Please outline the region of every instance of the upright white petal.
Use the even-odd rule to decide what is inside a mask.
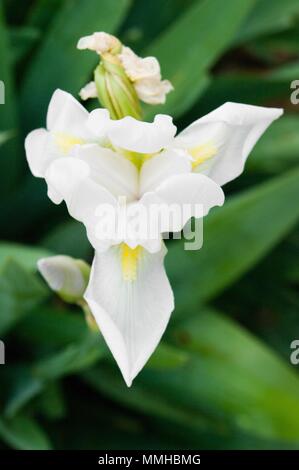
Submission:
[[[92,137],[86,126],[89,115],[88,111],[70,94],[62,90],[58,89],[53,93],[48,109],[47,118],[47,129],[52,132],[62,132],[74,137],[89,138]]]
[[[97,108],[90,113],[88,118],[87,125],[88,128],[93,135],[95,135],[98,140],[104,140],[107,138],[108,128],[114,123],[110,118],[110,114],[108,110],[104,108]]]
[[[158,114],[152,123],[144,122],[140,121],[129,116],[119,120],[112,121],[108,131],[108,136],[113,145],[120,148],[135,152],[144,153],[153,153],[157,152],[171,144],[176,132],[176,127],[173,123],[171,117],[166,115]]]
[[[116,246],[102,254],[96,253],[93,263],[89,285],[85,295],[86,300],[107,343],[117,363],[128,386],[143,367],[157,346],[166,327],[174,307],[173,295],[163,264],[165,249],[154,255],[147,254],[145,250],[141,250],[137,257],[130,260],[125,258],[131,254],[122,253],[123,246]]]
[[[197,120],[183,131],[175,140],[175,146],[182,147],[188,150],[194,158],[195,171],[202,172],[210,176],[213,180],[222,185],[230,181],[238,176],[242,173],[247,158],[255,144],[271,123],[282,115],[283,109],[261,107],[249,105],[228,102],[207,115]],[[196,159],[199,164],[196,166]]]
[[[89,175],[94,181],[104,187],[115,196],[125,196],[128,201],[134,200],[138,197],[139,189],[139,178],[138,171],[135,165],[126,158],[110,149],[101,147],[95,144],[90,144],[74,149],[73,156],[80,159],[89,166]]]
[[[89,114],[70,94],[58,89],[53,94],[48,108],[47,119],[47,129],[37,129],[28,134],[25,141],[25,147],[27,159],[31,170],[35,177],[43,177],[48,167],[55,159],[63,157],[70,154],[77,145],[82,145],[97,140],[97,137],[87,125]],[[50,191],[52,200],[59,201],[57,195]]]
[[[33,131],[28,134],[25,140],[25,148],[27,160],[31,171],[34,176],[39,177],[44,177],[46,169],[53,158],[53,155],[49,152],[50,144],[50,137],[48,132],[44,129],[40,128]]]

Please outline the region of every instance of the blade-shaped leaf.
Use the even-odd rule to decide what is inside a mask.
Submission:
[[[167,113],[177,116],[181,114],[190,107],[204,90],[207,85],[207,72],[217,59],[228,47],[240,25],[254,4],[256,0],[244,0],[240,2],[236,0],[232,0],[226,4],[224,9],[222,0],[207,0],[197,2],[180,18],[173,24],[151,45],[144,51],[144,55],[152,55],[157,57],[161,64],[163,76],[173,83],[175,90],[169,94],[165,105],[148,109],[147,114],[148,118],[159,112]],[[175,53],[175,60],[173,55],[171,51]]]
[[[97,362],[98,360],[106,355],[106,349],[98,331],[93,334],[89,334],[84,341],[77,343],[71,344],[61,351],[51,356],[40,361],[33,368],[35,376],[43,380],[51,380],[86,369]]]
[[[191,320],[182,322],[173,332],[172,341],[190,355],[189,361],[176,370],[155,371],[146,368],[135,381],[130,390],[123,385],[120,377],[116,378],[107,367],[102,366],[97,369],[84,373],[85,380],[105,395],[125,405],[150,415],[154,415],[189,428],[189,432],[197,432],[201,430],[203,415],[210,428],[227,435],[236,427],[240,431],[264,438],[298,441],[299,433],[299,423],[297,418],[299,411],[299,379],[293,370],[265,346],[232,321],[217,313],[209,310],[200,312]],[[167,411],[162,407],[167,403]]]
[[[285,0],[282,2],[279,0],[259,0],[249,16],[238,33],[236,40],[237,43],[242,43],[263,35],[287,29],[294,25],[298,17],[299,9],[299,5],[297,0]]]
[[[36,421],[34,421],[31,417],[23,415],[19,415],[11,419],[6,419],[0,418],[0,437],[12,448],[20,450],[47,450],[51,449],[51,445],[47,437]]]
[[[2,133],[2,143],[0,151],[1,162],[0,167],[0,188],[2,196],[7,194],[15,188],[20,176],[20,171],[23,166],[23,162],[20,158],[20,148],[17,137],[18,128],[19,124],[18,121],[13,74],[9,53],[10,49],[9,44],[9,40],[3,15],[2,1],[0,7],[0,54],[1,72],[0,79],[2,83],[0,91],[1,95],[0,100],[0,132],[11,132],[10,138],[14,136],[16,138],[3,140],[4,135]],[[3,97],[5,104],[2,104]],[[1,96],[4,92],[4,97]]]
[[[84,2],[77,0],[65,1],[54,19],[44,41],[27,71],[21,98],[22,112],[27,121],[26,125],[28,130],[39,126],[45,122],[46,111],[50,96],[56,88],[61,88],[76,95],[84,84],[89,81],[92,71],[98,60],[96,54],[76,50],[76,45],[80,37],[98,31],[114,32],[122,20],[129,6],[128,0],[91,0]],[[30,108],[30,115],[27,114]]]
[[[86,259],[91,258],[93,250],[88,240],[84,225],[79,222],[73,220],[69,220],[60,224],[50,231],[44,239],[39,243],[46,248],[57,253],[62,253],[73,257]]]
[[[299,171],[298,167],[289,173],[239,195],[226,202],[225,206],[219,209],[215,209],[204,221],[204,238],[203,247],[198,251],[183,251],[183,243],[171,243],[166,261],[168,273],[172,282],[176,294],[177,306],[177,313],[187,307],[190,312],[200,302],[207,301],[231,284],[263,257],[271,248],[287,234],[299,219],[299,206],[297,202],[299,195]]]
[[[0,271],[0,309],[1,313],[0,320],[0,333],[2,334],[9,329],[19,321],[35,307],[40,302],[48,295],[48,291],[35,275],[23,269],[21,265],[12,260],[8,260],[2,267]]]
[[[287,115],[274,123],[267,131],[262,139],[257,144],[248,162],[248,169],[251,171],[258,171],[270,173],[281,173],[295,165],[299,165],[299,136],[298,132],[299,124],[299,118],[295,115]]]
[[[45,249],[32,246],[28,246],[14,243],[6,242],[1,241],[0,244],[0,266],[2,266],[7,260],[11,259],[15,261],[24,268],[29,271],[36,271],[36,266],[39,259],[44,257],[51,256],[51,252]]]

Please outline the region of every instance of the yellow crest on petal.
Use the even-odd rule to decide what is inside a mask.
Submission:
[[[192,168],[194,169],[199,165],[212,158],[217,154],[217,148],[214,144],[209,142],[209,143],[197,145],[197,146],[188,149],[189,154],[191,155],[193,159],[192,164]]]
[[[137,277],[138,260],[140,260],[140,256],[142,252],[142,247],[138,245],[135,249],[130,248],[126,243],[122,243],[121,248],[121,266],[123,278],[126,281],[135,281]]]
[[[75,145],[82,145],[86,142],[83,139],[75,136],[70,135],[66,133],[60,132],[56,132],[55,135],[54,139],[55,143],[59,149],[62,154],[67,155],[70,151]]]

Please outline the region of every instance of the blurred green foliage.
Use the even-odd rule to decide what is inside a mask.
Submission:
[[[0,224],[2,241],[0,245],[0,337],[5,341],[7,365],[1,366],[0,407],[0,448],[31,449],[192,449],[299,448],[299,380],[297,368],[290,364],[290,343],[299,333],[299,124],[298,107],[290,103],[290,82],[299,78],[299,0],[209,0],[7,0],[0,3],[0,78],[6,86],[6,103],[0,108]],[[23,141],[27,131],[44,124],[47,105],[53,90],[59,87],[75,94],[91,76],[95,58],[92,54],[80,54],[75,48],[78,37],[101,29],[115,34],[142,55],[153,54],[161,61],[163,76],[171,80],[176,87],[162,111],[173,115],[179,128],[227,101],[284,107],[287,114],[270,128],[255,148],[242,177],[225,188],[227,199],[225,207],[213,211],[204,222],[204,247],[198,252],[184,252],[181,242],[170,240],[167,267],[176,297],[176,310],[161,344],[131,389],[127,389],[116,366],[100,336],[88,330],[82,312],[63,304],[51,294],[36,272],[36,260],[53,252],[92,260],[92,252],[82,226],[69,218],[64,207],[56,207],[48,201],[44,183],[33,178],[25,163]],[[146,107],[147,118],[161,110]]]

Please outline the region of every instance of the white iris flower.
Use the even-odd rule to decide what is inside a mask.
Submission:
[[[186,222],[163,221],[156,229],[156,238],[140,238],[136,235],[121,237],[113,233],[110,238],[102,236],[100,210],[106,204],[117,213],[120,205],[119,198],[125,198],[127,207],[159,205],[180,207],[187,203],[195,208],[198,203],[202,209],[201,215],[194,210],[192,216],[206,215],[213,206],[222,205],[224,201],[222,185],[235,178],[242,172],[248,155],[258,139],[272,122],[282,114],[282,110],[232,103],[227,103],[195,122],[176,137],[176,129],[170,116],[157,115],[152,123],[143,122],[128,116],[119,120],[111,120],[107,109],[98,109],[89,113],[68,93],[57,90],[51,99],[47,117],[47,129],[39,129],[29,133],[25,144],[27,157],[31,171],[35,176],[45,178],[48,186],[48,196],[56,203],[65,202],[71,215],[85,225],[88,237],[96,252],[85,298],[107,343],[119,366],[128,387],[144,365],[158,344],[169,320],[174,305],[173,294],[163,264],[166,249],[162,241],[161,233],[181,230]]]

